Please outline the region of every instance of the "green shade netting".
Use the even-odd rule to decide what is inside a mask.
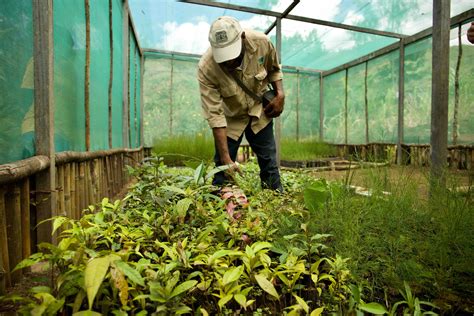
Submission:
[[[323,129],[324,140],[330,143],[345,143],[345,71],[341,71],[324,78],[323,89],[323,94],[324,98],[323,103],[323,111],[324,115],[323,124]]]
[[[123,21],[122,2],[121,0],[113,0],[113,16],[112,20],[113,26],[113,41],[114,45],[113,62],[112,103],[112,148],[123,148],[123,125],[122,121],[123,115],[123,43],[123,29],[122,25]]]
[[[366,63],[364,63],[348,69],[348,89],[347,112],[348,144],[364,144],[366,140],[365,93]]]
[[[34,92],[33,38],[32,11],[32,0],[3,0],[0,5],[0,114],[0,164],[2,164],[30,157],[35,154],[34,137]]]

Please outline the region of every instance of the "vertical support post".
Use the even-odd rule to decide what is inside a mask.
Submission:
[[[18,184],[14,184],[8,190],[5,195],[6,220],[7,226],[7,235],[8,247],[9,263],[10,269],[13,269],[22,259],[23,252],[21,238],[22,238],[21,202],[20,196],[21,192],[20,188]],[[22,274],[22,270],[18,270],[10,274],[12,285],[20,281]]]
[[[112,116],[112,102],[113,80],[114,54],[113,45],[113,5],[112,0],[109,0],[109,50],[110,50],[109,54],[110,62],[108,90],[108,141],[110,150],[113,147],[112,136],[113,117]]]
[[[447,162],[448,115],[449,64],[449,46],[450,24],[450,0],[438,0],[433,2],[433,12],[432,69],[432,96],[431,121],[431,193],[436,185],[445,186],[444,170]]]
[[[323,74],[324,73],[320,72],[320,101],[319,126],[320,131],[319,134],[319,139],[322,143],[324,140],[324,81]]]
[[[399,78],[398,109],[398,126],[397,149],[397,158],[396,160],[398,165],[403,164],[403,158],[402,145],[404,142],[404,72],[405,50],[405,44],[404,39],[400,39],[399,58]]]
[[[345,71],[345,93],[344,112],[344,142],[346,146],[348,143],[348,68],[346,68]]]
[[[300,119],[299,111],[300,111],[299,107],[300,97],[300,72],[301,71],[297,70],[297,85],[296,104],[296,140],[299,141],[300,125],[299,119]]]
[[[365,140],[366,144],[369,144],[369,123],[368,104],[368,61],[366,61],[365,64],[364,86],[364,99],[365,119]]]
[[[276,153],[278,166],[280,166],[281,152],[281,146],[280,148],[281,140],[281,116],[277,118],[276,119],[275,131]],[[282,43],[281,42],[281,24],[282,20],[281,18],[277,18],[276,23],[276,46],[277,54],[280,65],[282,65],[281,54]]]
[[[138,114],[137,107],[137,97],[138,77],[138,64],[137,60],[139,55],[138,49],[136,48],[135,47],[133,57],[134,55],[134,108],[134,118],[133,122],[134,122],[133,126],[135,133],[135,138],[133,142],[133,146],[134,148],[138,147],[138,141],[139,135],[137,117],[137,112]]]
[[[123,93],[122,116],[122,129],[123,147],[128,149],[129,145],[129,19],[128,0],[124,0],[122,5],[123,19],[123,46],[122,50],[123,54]]]
[[[31,225],[30,214],[30,183],[29,178],[25,178],[21,184],[21,196],[20,194],[21,202],[21,217],[22,251],[22,259],[28,258],[31,254],[31,240],[30,229]]]
[[[145,60],[144,55],[141,55],[140,59],[140,63],[141,67],[140,66],[141,71],[140,82],[140,146],[144,146],[144,98],[143,100],[144,92],[143,94],[144,88],[144,74]]]
[[[173,92],[172,94],[173,89],[173,85],[174,65],[174,55],[172,55],[170,61],[170,77],[169,96],[169,104],[170,102],[169,109],[169,136],[171,137],[173,133]]]
[[[459,24],[458,29],[458,55],[457,59],[455,75],[454,92],[454,111],[453,115],[452,136],[452,141],[453,145],[457,145],[458,137],[458,126],[459,104],[460,99],[459,94],[460,86],[459,81],[460,73],[460,69],[462,58],[463,49],[462,48],[462,27],[461,29],[462,24]]]
[[[33,0],[34,34],[34,75],[35,125],[35,141],[36,155],[44,155],[50,158],[50,168],[36,175],[36,199],[37,221],[38,223],[51,217],[56,214],[55,169],[56,171],[55,159],[54,136],[54,94],[53,89],[54,85],[53,76],[53,0]],[[38,226],[37,231],[37,242],[51,242],[52,238],[51,234],[52,230],[51,222],[49,221]]]
[[[86,37],[85,42],[85,80],[84,99],[85,121],[85,147],[86,151],[90,151],[90,89],[89,91],[90,85],[90,7],[89,0],[84,0],[85,10],[85,31]]]
[[[9,255],[8,246],[7,223],[6,211],[5,202],[5,192],[4,188],[0,186],[0,295],[5,294],[5,290],[11,285],[10,272]]]

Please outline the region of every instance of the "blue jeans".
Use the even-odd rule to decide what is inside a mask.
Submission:
[[[276,157],[276,148],[273,130],[273,120],[266,127],[256,134],[252,131],[250,123],[246,128],[244,132],[247,140],[251,148],[256,155],[260,169],[260,176],[262,188],[267,188],[275,190],[283,191]],[[234,161],[236,161],[238,150],[243,137],[242,134],[237,141],[227,137],[227,141],[230,157]],[[221,186],[229,181],[224,172],[220,172],[215,175],[212,183],[217,186]],[[222,165],[217,148],[215,148],[215,152],[214,161],[217,166]]]

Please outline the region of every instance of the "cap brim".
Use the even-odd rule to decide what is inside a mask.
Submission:
[[[214,59],[216,63],[220,63],[231,60],[237,58],[240,54],[242,47],[242,39],[239,37],[237,41],[228,46],[221,48],[212,47],[212,51]]]

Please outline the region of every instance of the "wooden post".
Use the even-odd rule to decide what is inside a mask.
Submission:
[[[445,187],[445,179],[444,172],[447,161],[448,116],[449,62],[450,9],[450,0],[439,0],[433,2],[433,12],[432,69],[432,93],[431,124],[431,191],[438,185]]]
[[[278,167],[280,166],[281,152],[281,146],[280,148],[281,140],[281,116],[277,118],[276,119],[275,133],[276,155]],[[277,18],[276,25],[276,49],[279,62],[280,65],[282,65],[281,46],[281,38],[282,34],[281,27],[281,18]]]
[[[172,94],[173,86],[173,80],[174,66],[174,62],[173,55],[170,60],[170,77],[169,96],[169,136],[171,137],[173,133],[172,129],[173,123],[173,92]]]
[[[30,228],[32,224],[30,220],[30,182],[28,178],[25,178],[21,184],[21,203],[20,201],[21,207],[21,223],[22,245],[22,258],[28,258],[31,254],[31,239]]]
[[[123,147],[128,149],[129,145],[129,19],[128,0],[124,0],[122,5],[123,19],[123,45],[122,49],[123,55],[123,93],[122,116],[122,131]]]
[[[135,73],[134,74],[134,123],[135,137],[133,147],[134,148],[139,146],[138,143],[139,134],[137,118],[137,97],[138,69],[137,71],[138,65],[137,58],[138,54],[138,50],[139,49],[135,48],[134,52],[134,69]]]
[[[145,60],[143,55],[140,56],[141,63],[140,90],[140,141],[139,146],[144,146],[144,98],[143,100],[144,94],[144,74]]]
[[[347,144],[348,144],[348,121],[347,123],[348,117],[348,68],[346,68],[345,71],[345,92],[344,111],[344,132],[345,138],[344,143]]]
[[[50,168],[36,175],[36,199],[37,221],[38,223],[49,218],[56,213],[55,170],[54,133],[54,92],[53,71],[54,67],[53,56],[53,7],[52,0],[33,0],[34,40],[34,90],[35,112],[35,141],[36,155],[42,155],[47,156],[50,160]],[[37,231],[37,242],[51,242],[52,238],[51,234],[52,230],[51,221],[38,226]]]
[[[69,215],[71,218],[78,219],[74,216],[76,215],[76,210],[79,208],[77,200],[77,194],[78,188],[77,186],[78,182],[77,177],[78,179],[77,172],[77,163],[73,162],[71,164],[71,188],[70,192],[71,196],[71,206]]]
[[[84,0],[85,8],[85,33],[86,37],[85,42],[86,40],[85,59],[85,81],[84,96],[85,118],[85,141],[86,151],[90,151],[90,112],[89,105],[90,99],[89,101],[90,94],[89,90],[90,82],[90,9],[89,0]]]
[[[405,47],[404,40],[400,39],[399,65],[399,80],[398,111],[398,128],[397,147],[397,151],[396,160],[398,165],[403,164],[403,159],[402,145],[404,141],[404,69],[405,51]]]
[[[296,104],[296,140],[299,141],[299,135],[300,131],[299,126],[299,111],[300,93],[300,73],[298,69],[297,71],[297,85]]]
[[[323,74],[324,73],[320,72],[320,105],[319,130],[320,128],[319,135],[319,139],[322,143],[324,140],[324,83]]]
[[[365,140],[366,144],[369,144],[369,124],[368,105],[368,63],[366,60],[365,65],[364,85],[364,99],[365,119]]]
[[[20,241],[22,237],[21,224],[22,224],[21,217],[21,210],[20,189],[18,185],[14,185],[13,188],[9,188],[5,196],[6,217],[7,223],[7,237],[8,243],[9,265],[12,270],[22,259],[23,250],[22,249],[22,244]],[[11,274],[11,278],[12,284],[14,284],[21,280],[21,270],[18,270]]]
[[[458,29],[458,55],[457,59],[455,75],[454,90],[454,109],[453,120],[452,135],[452,139],[453,145],[457,145],[458,133],[458,123],[459,101],[459,90],[460,86],[459,83],[460,69],[462,58],[462,54],[463,52],[462,47],[462,43],[461,24],[459,24]]]
[[[58,196],[58,206],[57,215],[64,216],[66,215],[65,208],[65,202],[64,181],[64,165],[61,165],[57,167],[58,180],[57,184]]]
[[[113,55],[114,52],[113,47],[113,5],[112,0],[109,0],[109,38],[110,60],[109,80],[108,89],[108,136],[109,148],[113,148],[112,137],[112,128],[113,124],[112,113],[112,102],[113,80],[113,69],[114,63],[113,65],[114,60]]]
[[[0,187],[0,250],[1,254],[0,267],[0,295],[4,294],[7,287],[11,286],[10,271],[9,257],[8,246],[7,223],[6,211],[5,198],[5,191],[3,187]]]

